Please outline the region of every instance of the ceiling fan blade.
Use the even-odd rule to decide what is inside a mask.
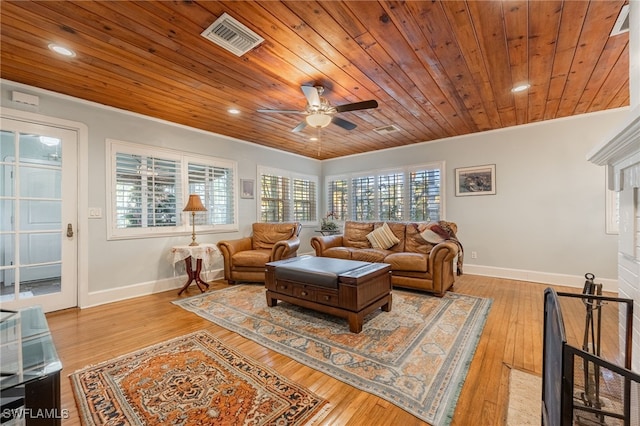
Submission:
[[[258,109],[257,112],[264,113],[285,113],[300,114],[304,114],[305,112],[306,111],[292,110],[287,110],[269,109]]]
[[[357,125],[353,123],[343,119],[334,116],[332,119],[332,123],[347,130],[351,130],[356,129]]]
[[[301,121],[293,130],[292,128],[292,132],[299,132],[303,130],[307,125],[306,121]]]
[[[369,100],[367,101],[358,102],[336,106],[335,108],[337,112],[343,112],[359,110],[375,108],[379,107],[377,101],[373,100]]]
[[[301,89],[305,96],[307,100],[309,105],[313,107],[320,107],[321,105],[320,97],[318,91],[316,87],[306,86],[301,86]]]

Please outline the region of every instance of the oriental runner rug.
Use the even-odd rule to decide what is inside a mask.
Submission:
[[[393,289],[392,312],[376,311],[365,317],[363,331],[358,334],[350,333],[347,320],[281,302],[273,308],[267,307],[264,287],[255,285],[239,285],[172,302],[225,328],[236,332],[262,345],[362,390],[381,397],[432,425],[449,425],[456,403],[491,305],[491,300],[448,292],[442,299],[424,293]]]
[[[206,331],[198,331],[74,372],[70,377],[83,425],[272,425],[305,425],[322,418],[329,407],[325,400],[289,380],[265,365],[243,355],[235,349],[224,344]]]

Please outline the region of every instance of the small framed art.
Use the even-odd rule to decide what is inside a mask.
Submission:
[[[486,165],[471,167],[459,168],[455,169],[455,180],[456,196],[496,195],[496,167],[494,163],[493,165]]]
[[[250,179],[240,179],[241,198],[248,199],[253,199],[254,197],[254,190],[255,192],[254,184],[254,180]]]

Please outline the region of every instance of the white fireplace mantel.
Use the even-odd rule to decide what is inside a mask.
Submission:
[[[639,106],[630,111],[629,119],[619,130],[614,133],[612,137],[606,140],[600,145],[595,147],[587,156],[588,161],[598,165],[606,165],[608,169],[610,189],[617,191],[621,191],[626,188],[640,187],[640,106]]]
[[[638,194],[640,186],[640,106],[636,106],[631,111],[624,125],[609,138],[590,152],[586,157],[590,162],[607,167],[610,189],[617,191],[619,195],[618,289],[618,297],[634,299],[633,347],[632,370],[640,371],[640,301],[640,198]],[[621,322],[619,333],[622,343],[625,333],[624,326]]]

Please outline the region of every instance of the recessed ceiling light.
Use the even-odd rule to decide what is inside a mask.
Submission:
[[[316,141],[319,139],[316,137],[310,137],[309,140],[312,141]]]
[[[517,86],[516,86],[511,89],[512,92],[515,93],[521,92],[526,90],[530,88],[530,84],[522,84]]]
[[[49,49],[61,55],[68,57],[75,57],[76,53],[72,50],[63,46],[56,44],[53,43],[48,45]]]
[[[228,111],[230,114],[240,114],[240,110],[236,108],[232,108],[228,109]]]

